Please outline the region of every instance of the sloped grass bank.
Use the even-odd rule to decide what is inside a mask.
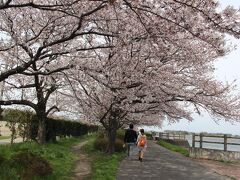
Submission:
[[[24,179],[28,180],[67,180],[72,179],[74,166],[78,155],[73,153],[72,146],[84,141],[88,141],[88,143],[82,147],[83,152],[89,156],[91,160],[91,180],[116,180],[116,174],[120,161],[124,158],[124,153],[115,153],[111,155],[105,153],[95,149],[94,144],[97,134],[93,134],[88,136],[83,136],[79,138],[74,138],[62,139],[55,143],[50,143],[42,146],[34,142],[29,142],[21,143],[10,145],[0,145],[0,179],[5,180],[9,179],[14,180]],[[28,166],[29,161],[30,163],[36,165],[33,170],[36,172],[40,172],[44,169],[49,168],[46,172],[52,172],[48,175],[32,175],[32,172],[29,173],[29,168],[32,164]],[[45,162],[47,162],[51,167],[47,166]],[[36,161],[36,164],[32,161]],[[35,169],[40,168],[42,169]]]
[[[92,161],[91,162],[91,175],[90,179],[93,180],[115,180],[118,167],[120,162],[123,158],[124,157],[124,153],[115,153],[111,155],[105,153],[95,149],[94,146],[94,142],[96,138],[96,136],[93,136],[88,139],[88,143],[87,144],[83,146],[83,149],[84,153],[88,154]]]
[[[157,145],[158,144],[172,151],[173,151],[183,154],[183,155],[188,157],[189,155],[189,154],[188,150],[180,146],[168,143],[162,140],[158,140],[160,141],[157,141]]]
[[[75,144],[79,143],[81,140],[81,138],[69,138],[67,139],[62,139],[56,143],[47,144],[42,146],[35,142],[31,142],[21,143],[10,145],[0,145],[0,179],[9,179],[13,180],[18,179],[23,179],[23,173],[26,167],[23,166],[23,162],[19,161],[16,161],[16,157],[20,158],[19,155],[20,154],[27,154],[27,156],[35,156],[43,159],[47,161],[52,169],[52,174],[44,176],[24,177],[26,179],[33,179],[56,180],[63,180],[71,178],[73,165],[77,157],[71,150],[71,147]],[[40,165],[35,168],[42,168]],[[38,169],[35,170],[38,171]]]

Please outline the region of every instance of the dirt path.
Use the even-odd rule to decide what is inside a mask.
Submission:
[[[81,147],[87,143],[87,141],[85,141],[77,145],[72,147],[73,152],[77,154],[78,155],[78,159],[75,163],[75,167],[73,171],[74,175],[74,179],[77,180],[83,180],[88,178],[91,172],[91,168],[90,159],[87,155],[82,152]]]

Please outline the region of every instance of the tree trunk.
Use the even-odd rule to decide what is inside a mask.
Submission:
[[[111,154],[115,152],[115,147],[116,133],[117,130],[115,129],[108,129],[107,135],[108,137],[108,142],[106,152],[110,154]]]
[[[38,143],[41,144],[46,144],[46,122],[47,118],[45,114],[45,112],[37,112],[37,117],[39,122],[38,127]]]
[[[115,152],[115,143],[117,131],[118,125],[116,118],[112,118],[109,122],[109,125],[107,130],[108,142],[106,152],[109,154],[111,154]]]
[[[54,125],[54,124],[51,120],[50,123],[48,119],[47,125],[46,140],[48,142],[56,142],[57,141],[56,138],[56,131]]]

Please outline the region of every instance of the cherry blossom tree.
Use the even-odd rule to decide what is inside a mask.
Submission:
[[[116,41],[111,39],[109,43],[114,43],[114,48],[103,50],[100,54],[96,52],[97,55],[84,61],[79,62],[79,66],[68,74],[68,78],[71,87],[83,114],[89,119],[98,121],[104,126],[108,134],[109,142],[107,151],[111,153],[114,149],[113,145],[115,140],[116,130],[124,124],[131,122],[139,124],[144,124],[159,125],[164,120],[174,121],[184,118],[192,121],[192,106],[195,112],[199,113],[204,109],[215,117],[227,120],[239,120],[240,101],[238,96],[231,95],[234,85],[224,84],[215,80],[213,74],[214,70],[213,63],[218,58],[228,53],[230,49],[225,44],[224,34],[227,33],[239,38],[239,12],[230,7],[221,12],[217,12],[217,4],[213,1],[168,1],[159,2],[145,1],[124,1],[126,8],[122,13],[120,1],[116,1],[115,11],[107,14],[112,14],[116,15],[117,22],[110,22],[106,28],[117,27],[121,35]],[[121,17],[126,17],[126,12],[130,23],[126,23]],[[129,32],[127,35],[123,32]]]
[[[35,110],[39,120],[39,124],[38,139],[41,144],[45,143],[46,128],[45,127],[47,116],[52,109],[59,109],[55,106],[47,107],[47,103],[51,94],[58,88],[61,78],[58,73],[73,67],[74,67],[74,56],[83,51],[102,48],[107,48],[101,43],[95,44],[90,46],[87,40],[90,35],[98,37],[113,36],[112,33],[91,28],[92,14],[96,13],[102,9],[107,5],[107,1],[96,4],[86,1],[77,3],[73,1],[63,5],[60,1],[52,5],[53,1],[38,1],[41,5],[37,6],[27,3],[22,6],[22,4],[10,4],[14,1],[7,1],[10,3],[5,4],[3,9],[0,13],[2,21],[0,28],[2,38],[0,45],[1,67],[4,67],[1,71],[1,81],[5,80],[5,99],[0,101],[0,105],[9,105],[16,104],[28,106]],[[14,88],[28,90],[34,94],[26,99],[17,96],[16,90],[13,91],[13,96],[9,95]],[[56,4],[60,3],[62,8]],[[28,80],[22,82],[23,78]]]
[[[140,124],[159,124],[166,118],[172,121],[184,118],[191,120],[191,112],[187,106],[192,105],[198,113],[202,107],[214,115],[228,120],[239,119],[239,98],[231,95],[232,86],[222,84],[214,79],[212,74],[214,70],[213,63],[218,58],[227,54],[230,50],[225,44],[224,34],[228,33],[239,39],[240,31],[239,12],[231,7],[221,11],[217,9],[218,4],[212,0],[181,1],[175,0],[165,0],[161,1],[151,0],[95,0],[69,1],[65,3],[61,1],[18,1],[8,0],[1,3],[1,17],[3,21],[0,28],[5,37],[0,43],[2,66],[8,64],[8,69],[3,73],[15,72],[7,75],[1,80],[8,78],[8,85],[13,84],[20,75],[12,76],[17,73],[25,77],[33,77],[32,82],[35,86],[37,105],[41,110],[39,116],[46,117],[46,102],[51,93],[57,90],[55,84],[64,80],[66,84],[61,93],[69,95],[70,87],[77,98],[81,108],[81,112],[102,123],[108,132],[109,140],[108,152],[113,152],[112,143],[115,139],[115,130],[127,121],[135,121]],[[13,103],[33,106],[28,102],[10,101],[0,101],[0,104],[8,105]],[[11,71],[19,65],[27,65],[20,71]],[[49,79],[52,79],[50,85],[44,86]],[[30,87],[25,84],[21,87]],[[9,79],[11,74],[13,80]]]

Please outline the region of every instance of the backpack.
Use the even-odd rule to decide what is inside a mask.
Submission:
[[[139,146],[144,147],[146,143],[146,140],[144,136],[141,136],[139,142]]]

